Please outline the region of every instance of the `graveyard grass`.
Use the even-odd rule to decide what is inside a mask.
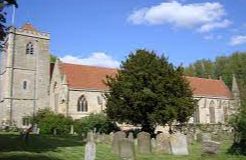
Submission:
[[[79,137],[75,136],[59,136],[37,135],[30,135],[28,143],[23,142],[20,137],[17,133],[0,133],[0,160],[69,160],[79,160],[83,159],[84,155],[85,144]],[[178,156],[159,154],[156,153],[147,155],[143,155],[137,154],[137,160],[163,160],[161,159],[170,160],[224,160],[246,160],[246,157],[242,156],[238,156],[226,154],[227,150],[230,146],[232,142],[228,140],[223,142],[219,155],[210,156],[201,155],[201,148],[200,144],[196,143],[190,146],[189,150],[190,152],[190,156]],[[102,144],[97,144],[97,151],[96,160],[118,160],[117,156],[112,154],[110,145]]]

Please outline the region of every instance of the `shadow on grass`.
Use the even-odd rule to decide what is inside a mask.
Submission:
[[[61,160],[61,159],[54,157],[47,156],[43,155],[35,155],[31,154],[33,155],[28,154],[30,155],[24,154],[16,154],[14,155],[4,155],[0,157],[0,160]]]
[[[80,146],[84,145],[84,144],[81,139],[78,138],[80,137],[73,136],[69,136],[63,137],[59,136],[39,135],[30,135],[29,138],[28,142],[23,141],[20,135],[14,134],[1,134],[0,132],[0,153],[2,152],[21,151],[35,152],[39,153],[43,152],[50,151],[57,149],[57,147],[67,147]]]

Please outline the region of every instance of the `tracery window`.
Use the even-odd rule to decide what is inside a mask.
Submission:
[[[88,103],[84,95],[82,95],[78,100],[77,111],[80,112],[88,112]]]
[[[31,54],[31,56],[34,52],[34,48],[32,43],[30,41],[26,46],[26,54]]]
[[[214,101],[211,101],[209,105],[209,111],[210,123],[215,123],[215,105]]]

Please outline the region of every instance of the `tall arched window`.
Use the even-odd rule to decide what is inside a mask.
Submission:
[[[78,99],[78,103],[77,110],[79,112],[87,112],[88,110],[88,103],[84,95],[83,95]]]
[[[215,105],[214,101],[211,101],[209,105],[209,111],[210,123],[215,123]]]
[[[30,42],[26,45],[26,54],[33,54],[34,52],[33,44]]]

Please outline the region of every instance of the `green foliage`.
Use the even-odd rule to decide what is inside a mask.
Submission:
[[[238,115],[235,115],[231,121],[231,124],[234,130],[234,142],[232,146],[229,151],[231,153],[235,154],[239,154],[246,155],[246,107],[245,102],[243,105],[242,103],[241,109]]]
[[[88,116],[87,116],[75,121],[75,132],[79,134],[80,136],[83,133],[85,135],[90,131],[94,131],[95,128],[97,132],[109,134],[110,132],[119,130],[119,129],[116,124],[111,122],[103,113],[98,113],[100,114],[91,114]]]
[[[126,61],[122,62],[121,68],[116,77],[107,77],[106,85],[109,86],[110,93],[106,94],[107,99],[106,112],[110,119],[121,123],[123,122],[135,125],[141,125],[143,130],[149,132],[153,132],[154,128],[157,124],[163,125],[167,123],[171,123],[176,120],[181,123],[186,122],[193,113],[197,102],[192,97],[192,92],[187,81],[183,77],[183,68],[181,67],[176,68],[163,56],[159,57],[155,53],[144,50],[137,50],[136,52],[129,55]]]
[[[55,63],[57,59],[58,58],[54,55],[50,54],[50,63]]]
[[[37,114],[33,119],[33,123],[37,123],[40,129],[40,132],[44,134],[52,134],[55,128],[57,132],[57,134],[68,134],[70,131],[70,127],[73,123],[73,120],[69,117],[65,117],[64,115],[60,114],[56,114],[50,110],[48,109],[41,109],[43,110],[39,110]]]
[[[203,59],[197,61],[189,66],[189,67],[185,68],[185,75],[207,78],[210,76],[215,79],[217,79],[221,76],[226,85],[230,87],[232,84],[232,75],[235,74],[239,85],[241,97],[243,100],[246,96],[246,53],[244,52],[236,52],[229,56],[220,56],[215,59],[215,61],[207,60]]]
[[[3,41],[5,38],[7,30],[5,29],[7,29],[6,24],[6,17],[7,13],[3,10],[8,6],[15,5],[13,6],[18,7],[16,0],[1,0],[0,3],[0,41]],[[2,49],[2,45],[1,44],[0,49]]]

